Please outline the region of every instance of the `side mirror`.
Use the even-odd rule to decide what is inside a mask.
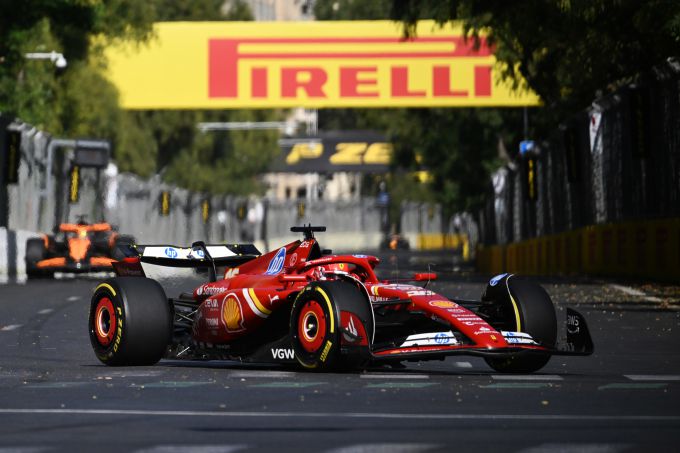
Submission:
[[[417,281],[432,281],[437,280],[437,274],[435,273],[416,273],[414,276],[414,280]]]

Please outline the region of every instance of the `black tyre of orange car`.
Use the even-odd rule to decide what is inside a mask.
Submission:
[[[105,256],[109,254],[110,249],[111,231],[99,231],[92,233],[91,241],[91,246],[93,254]]]
[[[310,370],[323,371],[331,370],[338,363],[340,348],[340,340],[339,311],[334,300],[335,296],[331,282],[313,282],[302,290],[296,298],[291,311],[290,328],[293,346],[297,360],[303,367]]]
[[[153,365],[162,358],[171,340],[172,330],[172,310],[164,292],[159,283],[151,279],[136,277],[118,277],[104,281],[96,287],[92,298],[89,319],[89,331],[91,343],[98,359],[105,364],[113,366],[140,365]]]
[[[509,274],[495,280],[495,284],[488,285],[482,299],[486,303],[481,310],[489,317],[492,326],[500,330],[515,331],[528,333],[542,346],[549,348],[554,348],[557,336],[557,324],[554,306],[549,295],[540,285],[513,275]],[[511,356],[497,357],[485,357],[486,362],[496,371],[508,373],[528,373],[536,371],[544,367],[550,359],[550,355],[543,353],[530,353],[522,352]]]
[[[29,278],[48,277],[52,275],[52,272],[37,267],[38,262],[46,258],[47,250],[43,239],[37,238],[32,238],[27,240],[26,247],[25,261],[26,263],[26,273]]]

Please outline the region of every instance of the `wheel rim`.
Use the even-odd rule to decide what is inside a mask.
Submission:
[[[96,309],[94,323],[94,329],[97,340],[102,346],[108,346],[112,342],[116,329],[116,317],[112,301],[107,297],[103,297],[98,303]]]
[[[319,350],[326,336],[326,321],[322,307],[314,300],[310,300],[303,305],[298,318],[298,337],[302,346],[305,351],[312,353]]]

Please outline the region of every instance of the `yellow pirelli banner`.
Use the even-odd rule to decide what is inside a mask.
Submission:
[[[109,62],[108,77],[120,90],[122,107],[129,109],[281,108],[292,107],[324,108],[329,107],[439,107],[530,106],[539,104],[538,96],[525,89],[513,90],[510,83],[501,81],[499,68],[490,45],[482,38],[479,48],[463,38],[461,26],[440,27],[430,21],[419,22],[415,38],[404,40],[400,24],[388,21],[348,21],[344,22],[171,22],[154,24],[155,37],[145,45],[121,45],[108,48],[106,52]]]

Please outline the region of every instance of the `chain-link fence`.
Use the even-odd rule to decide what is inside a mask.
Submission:
[[[528,152],[493,174],[486,205],[479,216],[481,242],[485,244],[506,244],[594,225],[680,216],[680,76],[676,67],[669,65],[637,83],[621,89],[609,96],[595,101],[589,110],[579,113],[565,123],[547,140],[539,143],[535,152]]]

